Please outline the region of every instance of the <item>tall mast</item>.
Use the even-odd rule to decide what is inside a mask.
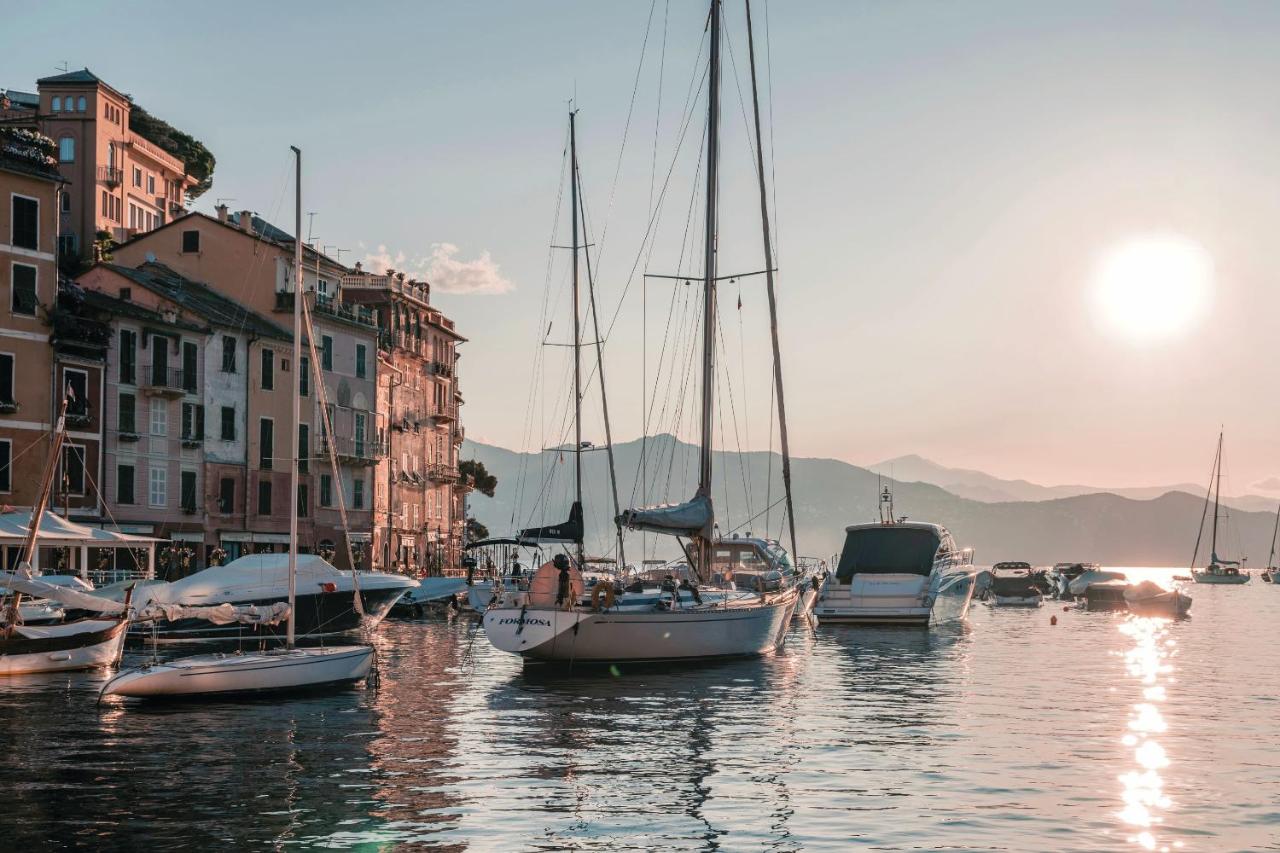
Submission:
[[[1214,498],[1214,504],[1211,546],[1211,561],[1216,563],[1218,559],[1216,553],[1216,542],[1218,527],[1220,500],[1221,468],[1223,443],[1223,435],[1220,431],[1218,447],[1215,464],[1216,468]]]
[[[575,468],[575,503],[581,507],[583,497],[581,456],[582,450],[581,405],[582,401],[581,378],[580,290],[579,285],[579,245],[578,212],[579,208],[577,174],[576,143],[576,110],[571,110],[569,115],[570,121],[571,183],[572,249],[573,339],[574,375],[574,414],[575,436],[574,454]],[[579,535],[575,541],[579,568],[584,564],[585,558],[583,537]]]
[[[798,556],[795,515],[791,487],[791,471],[786,413],[778,331],[777,306],[774,275],[774,264],[764,165],[759,99],[750,6],[750,0],[745,0],[747,30],[752,90],[758,178],[771,335],[773,354],[774,381],[777,399],[782,459],[782,474],[792,554]]]
[[[292,432],[291,441],[294,448],[290,464],[288,574],[288,594],[289,614],[287,624],[287,648],[293,648],[295,643],[295,622],[298,516],[299,458],[302,449],[298,447],[298,426],[301,421],[301,403],[299,383],[296,379],[291,383],[292,417]],[[295,208],[294,318],[292,360],[295,372],[299,370],[301,355],[303,281],[302,262],[303,257],[301,232],[302,224],[301,167],[301,151],[295,146],[290,146],[295,155]]]
[[[720,1],[712,0],[709,21],[710,42],[708,83],[707,170],[704,258],[704,298],[700,459],[698,494],[709,499],[712,494],[712,427],[714,392],[717,254],[717,226],[720,90]],[[698,539],[698,573],[705,575],[709,569],[711,521]]]
[[[1274,566],[1273,562],[1275,554],[1277,539],[1277,534],[1280,534],[1280,506],[1277,509],[1275,526],[1273,530],[1273,537],[1270,551],[1268,559],[1268,569]]]

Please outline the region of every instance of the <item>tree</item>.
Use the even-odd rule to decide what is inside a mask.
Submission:
[[[135,102],[131,109],[129,121],[130,130],[137,133],[175,157],[183,161],[188,175],[197,179],[198,183],[187,191],[187,197],[190,201],[200,196],[211,187],[216,160],[211,151],[201,142],[188,134],[173,127],[166,122],[152,115]]]
[[[466,538],[468,542],[473,542],[488,538],[489,532],[487,527],[474,518],[468,518],[466,521]]]
[[[496,476],[489,474],[482,463],[477,460],[465,460],[459,463],[459,474],[465,478],[470,478],[475,489],[489,497],[493,497],[498,483]]]

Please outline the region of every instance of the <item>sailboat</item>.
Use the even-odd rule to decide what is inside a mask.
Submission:
[[[577,568],[562,559],[536,570],[526,590],[505,591],[484,614],[485,635],[496,648],[536,661],[557,662],[689,661],[767,654],[780,646],[800,597],[800,583],[787,553],[777,543],[752,537],[721,538],[716,535],[712,490],[712,417],[715,410],[715,374],[721,22],[720,0],[712,0],[709,18],[710,53],[708,75],[706,230],[704,245],[699,483],[693,499],[679,505],[626,509],[615,518],[617,526],[675,536],[688,556],[695,583],[664,582],[651,588],[639,581],[621,592],[609,585],[585,598],[582,580],[581,516],[581,468],[575,500],[566,529],[523,530],[522,539],[570,538],[577,550]],[[570,118],[575,306],[577,289],[578,216],[575,124]],[[576,414],[580,416],[580,395],[575,378]],[[772,259],[768,257],[769,282],[772,287]],[[579,346],[575,316],[575,358]]]
[[[1277,539],[1277,535],[1280,534],[1280,506],[1278,506],[1276,513],[1276,517],[1268,560],[1267,567],[1261,573],[1261,579],[1267,583],[1280,583],[1280,568],[1276,567],[1275,562]]]
[[[298,501],[290,500],[287,640],[285,648],[242,654],[210,654],[185,657],[121,671],[104,685],[101,694],[141,698],[172,698],[314,689],[349,684],[365,678],[372,669],[374,648],[360,644],[302,648],[295,646],[297,589]],[[301,151],[294,146],[296,169],[296,227],[295,236],[293,364],[301,364],[301,345],[303,333],[303,290],[301,220]],[[300,383],[292,382],[292,434],[296,435],[301,413]],[[291,495],[298,494],[300,448],[295,444],[291,468]],[[316,367],[321,363],[312,353],[311,364]],[[356,608],[360,609],[359,591],[356,587]],[[332,429],[326,418],[326,429]]]
[[[39,533],[66,434],[66,412],[73,393],[69,386],[60,408],[27,534],[22,557],[16,572],[0,574],[0,583],[9,593],[9,600],[0,616],[0,676],[89,669],[113,665],[119,660],[127,632],[129,604],[90,595],[78,590],[45,582],[32,575]],[[24,594],[61,602],[97,615],[48,625],[24,625],[21,600]]]
[[[1220,558],[1217,553],[1219,522],[1223,516],[1220,503],[1220,490],[1222,473],[1223,433],[1220,433],[1209,489],[1206,494],[1205,511],[1202,515],[1201,531],[1198,535],[1190,571],[1194,582],[1208,584],[1243,584],[1249,582],[1250,574],[1240,568],[1240,562]],[[1213,514],[1211,527],[1210,564],[1203,569],[1195,569],[1194,564],[1197,556],[1203,529],[1204,515],[1208,514],[1209,498],[1212,497]]]

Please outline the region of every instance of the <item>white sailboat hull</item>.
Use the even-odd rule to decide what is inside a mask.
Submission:
[[[39,673],[83,670],[111,666],[119,659],[126,636],[127,622],[119,619],[87,619],[74,622],[45,626],[26,626],[15,629],[13,636],[7,640],[0,640],[0,676],[13,676]]]
[[[296,690],[357,681],[367,676],[373,664],[373,648],[364,646],[336,646],[321,648],[304,648],[246,654],[215,654],[194,656],[120,672],[103,687],[103,694],[140,698],[158,698]]]
[[[602,612],[523,608],[492,608],[485,613],[483,624],[489,641],[497,648],[532,660],[596,662],[691,660],[763,655],[780,647],[798,600],[797,590],[789,590],[769,599],[750,604],[665,611],[634,611],[618,610]]]
[[[1201,584],[1212,584],[1237,585],[1249,582],[1251,575],[1247,572],[1241,572],[1237,574],[1224,574],[1192,569],[1191,573],[1194,581]]]

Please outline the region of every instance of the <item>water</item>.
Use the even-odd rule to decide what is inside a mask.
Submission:
[[[967,630],[797,628],[780,656],[703,668],[568,676],[523,674],[517,660],[493,651],[470,622],[388,622],[381,634],[382,688],[290,701],[155,707],[94,704],[102,675],[40,676],[0,683],[0,716],[6,766],[0,833],[5,849],[84,848],[298,848],[494,850],[712,850],[1280,850],[1280,669],[1275,660],[1280,591],[1255,581],[1244,587],[1193,586],[1193,619],[1173,624],[1112,614],[975,607]]]

